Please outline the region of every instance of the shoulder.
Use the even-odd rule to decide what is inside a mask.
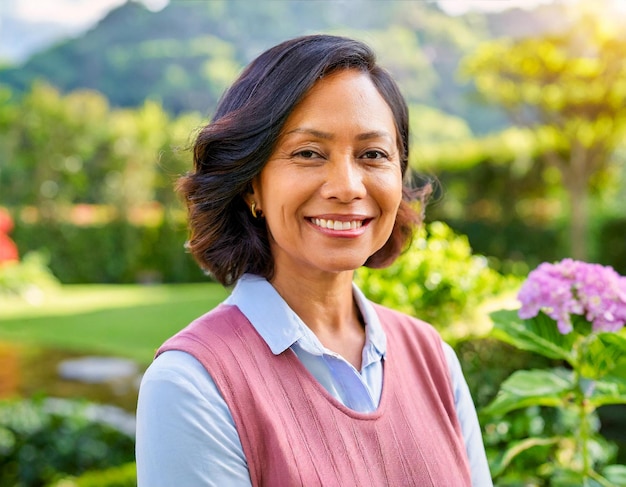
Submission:
[[[232,305],[221,304],[214,309],[193,321],[186,327],[164,342],[156,353],[157,357],[165,351],[170,350],[184,350],[197,357],[201,354],[205,354],[208,350],[218,354],[221,350],[229,348],[229,344],[233,339],[240,341],[242,337],[251,332],[254,328],[247,326],[248,320],[237,307]]]
[[[184,398],[194,401],[206,402],[212,402],[219,397],[219,393],[212,378],[206,369],[196,357],[184,351],[176,350],[171,350],[157,356],[144,373],[141,381],[140,394],[144,395],[148,394],[160,401],[171,402],[176,397],[175,401],[180,405]]]
[[[237,325],[241,325],[242,319],[245,323],[246,319],[237,306],[222,303],[210,311],[192,321],[189,325],[179,332],[177,335],[185,334],[192,335],[199,332],[204,333],[222,333],[231,329]]]

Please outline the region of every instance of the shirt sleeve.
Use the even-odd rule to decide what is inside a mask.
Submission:
[[[450,371],[457,415],[459,420],[471,469],[472,485],[476,487],[492,487],[493,483],[489,469],[484,447],[481,430],[476,411],[467,383],[463,375],[460,363],[456,354],[449,344],[444,343],[444,350]]]
[[[178,351],[169,351],[162,354],[153,362],[144,375],[139,392],[137,411],[136,454],[138,487],[170,487],[174,485],[191,485],[201,487],[218,487],[226,485],[234,487],[250,487],[251,483],[246,460],[230,411],[210,375],[196,359],[187,353]]]

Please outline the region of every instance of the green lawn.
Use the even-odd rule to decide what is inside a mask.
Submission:
[[[104,353],[132,358],[143,364],[148,364],[151,360],[155,350],[164,340],[185,326],[192,320],[216,306],[229,293],[221,285],[212,283],[150,286],[130,285],[96,285],[64,286],[50,295],[39,305],[35,306],[16,300],[0,300],[0,340],[89,353]]]

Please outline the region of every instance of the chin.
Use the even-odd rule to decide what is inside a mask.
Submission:
[[[321,268],[325,270],[332,273],[351,272],[356,270],[364,265],[367,259],[343,259],[340,261],[329,263]]]

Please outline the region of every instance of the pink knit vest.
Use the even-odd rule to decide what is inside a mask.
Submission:
[[[220,305],[171,338],[158,350],[157,355],[167,350],[182,350],[196,357],[210,373],[231,411],[248,464],[252,485],[278,487],[315,486],[360,487],[405,486],[462,487],[471,485],[469,466],[455,409],[446,359],[437,333],[427,324],[380,306],[375,306],[387,337],[387,358],[384,363],[384,384],[379,408],[373,413],[358,413],[344,406],[329,394],[306,369],[291,349],[276,356],[236,306]]]

